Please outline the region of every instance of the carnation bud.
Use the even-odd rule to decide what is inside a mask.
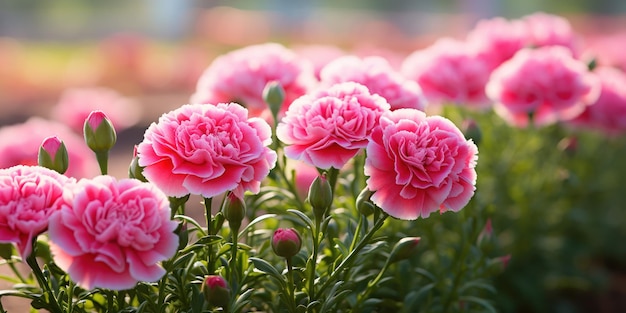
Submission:
[[[38,157],[38,164],[43,167],[51,169],[59,173],[63,174],[67,171],[69,164],[68,157],[68,153],[65,144],[59,138],[55,136],[51,136],[44,139],[44,140],[40,147]]]
[[[13,254],[13,245],[10,243],[0,243],[0,258],[7,260],[10,260]]]
[[[391,253],[389,257],[391,263],[407,259],[412,256],[415,252],[418,245],[422,237],[405,237],[398,241],[393,248]]]
[[[229,192],[223,206],[223,213],[225,218],[228,222],[233,232],[238,232],[241,226],[242,220],[244,219],[246,212],[246,207],[245,202],[234,194],[235,193]]]
[[[370,197],[374,193],[367,188],[364,188],[359,194],[356,199],[356,205],[357,209],[362,215],[367,216],[368,216],[374,213],[376,209],[375,205],[370,201]]]
[[[116,143],[116,132],[111,122],[104,112],[97,110],[90,113],[85,122],[84,127],[84,137],[88,147],[95,152],[105,152],[110,150]]]
[[[289,258],[294,256],[300,251],[302,242],[301,238],[299,234],[295,229],[291,228],[288,229],[284,228],[278,228],[274,233],[272,237],[271,244],[273,250],[277,255],[285,258]]]
[[[263,91],[263,99],[268,105],[272,114],[272,116],[276,118],[280,110],[285,97],[285,93],[283,87],[278,81],[272,81],[267,83]]]
[[[479,243],[483,241],[484,240],[488,240],[492,238],[493,234],[493,228],[491,219],[487,219],[487,220],[483,229],[479,235],[478,237],[478,241]]]
[[[205,279],[201,288],[207,302],[212,305],[216,307],[227,307],[229,303],[230,299],[230,290],[228,284],[224,278],[220,276],[216,275],[207,275]]]
[[[134,147],[133,158],[129,167],[129,177],[132,178],[137,179],[144,182],[147,182],[147,180],[143,175],[143,167],[142,167],[138,164],[139,159],[137,155],[137,146],[135,145]]]
[[[321,221],[323,218],[327,210],[331,206],[333,198],[332,189],[325,175],[320,175],[314,179],[309,189],[308,200],[312,207],[315,215],[316,220]]]
[[[474,143],[478,146],[482,140],[482,132],[477,123],[472,119],[467,119],[463,121],[462,125],[462,129],[464,134],[467,139],[472,139]]]

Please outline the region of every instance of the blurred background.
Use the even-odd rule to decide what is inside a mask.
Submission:
[[[199,76],[216,56],[240,47],[273,41],[295,49],[308,46],[333,46],[358,55],[382,55],[394,64],[413,51],[428,46],[442,36],[463,38],[480,19],[495,17],[516,18],[540,11],[564,16],[588,44],[611,42],[607,54],[623,55],[626,50],[626,0],[427,0],[346,0],[342,1],[268,0],[193,1],[189,0],[60,0],[54,1],[0,0],[0,145],[17,131],[3,129],[26,121],[34,116],[46,118],[65,114],[54,111],[68,89],[80,87],[106,87],[135,105],[125,113],[132,117],[120,132],[110,172],[117,177],[125,177],[132,157],[132,145],[140,142],[147,125],[163,114],[188,102]],[[495,198],[492,215],[495,236],[503,243],[503,251],[513,255],[509,270],[495,279],[497,292],[494,302],[506,312],[623,312],[626,307],[626,228],[621,225],[626,218],[622,198],[625,191],[623,156],[626,151],[624,137],[605,139],[592,135],[582,135],[577,160],[565,159],[564,152],[553,149],[563,136],[552,128],[537,134],[515,130],[490,117],[480,117],[486,138],[493,134],[492,143],[481,146],[479,189]]]

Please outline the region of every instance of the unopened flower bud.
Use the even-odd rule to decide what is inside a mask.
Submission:
[[[299,252],[301,248],[302,242],[301,238],[299,234],[295,229],[291,228],[288,229],[284,228],[278,228],[274,233],[272,237],[271,244],[273,250],[277,255],[285,258],[289,258],[295,256]]]
[[[55,136],[51,136],[44,139],[44,140],[40,147],[38,155],[38,164],[43,167],[51,169],[59,173],[63,174],[67,171],[69,164],[68,157],[68,153],[65,144],[59,138]]]
[[[398,241],[393,248],[391,253],[389,257],[391,263],[407,259],[413,255],[414,255],[418,245],[421,239],[420,237],[405,237]]]
[[[230,299],[230,289],[227,282],[223,277],[216,275],[209,275],[206,276],[201,289],[208,303],[216,307],[227,307],[229,303]]]
[[[333,200],[332,189],[325,175],[322,175],[315,178],[311,185],[309,189],[308,200],[312,207],[315,215],[316,220],[321,221],[324,217],[327,210],[331,205]]]
[[[138,179],[139,180],[147,183],[147,179],[143,176],[143,167],[142,167],[138,164],[139,159],[137,155],[137,147],[135,144],[133,155],[133,160],[132,158],[131,163],[129,166],[128,173],[130,178]]]
[[[13,245],[10,243],[0,243],[0,258],[7,260],[10,260],[13,254]]]
[[[467,139],[472,139],[474,143],[478,146],[481,143],[482,139],[482,132],[475,120],[471,119],[467,119],[463,121],[462,125],[462,129],[464,134]]]
[[[374,213],[376,209],[375,205],[370,201],[370,197],[374,193],[367,188],[364,188],[359,194],[356,199],[356,207],[359,212],[360,213],[365,216],[368,216]]]
[[[285,92],[281,84],[277,81],[272,81],[267,83],[263,91],[263,99],[268,105],[272,114],[272,116],[276,117],[280,111],[285,97]]]
[[[97,110],[91,112],[87,118],[84,125],[84,138],[88,147],[95,152],[105,152],[110,150],[116,143],[116,132],[111,122],[104,112]]]
[[[246,213],[246,207],[245,202],[234,194],[235,193],[229,192],[223,206],[223,213],[226,220],[228,221],[231,228],[233,232],[238,232],[240,228]]]

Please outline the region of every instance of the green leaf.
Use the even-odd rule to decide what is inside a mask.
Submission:
[[[243,237],[243,236],[248,230],[250,228],[254,225],[260,222],[269,218],[273,218],[277,216],[277,214],[266,214],[259,216],[246,225],[241,231],[238,236],[239,238]]]
[[[477,304],[481,306],[491,313],[497,313],[497,311],[493,306],[491,303],[484,299],[472,296],[462,296],[464,297],[460,297],[460,300]]]
[[[315,228],[314,229],[314,224],[308,216],[302,212],[298,210],[293,209],[289,209],[286,211],[295,215],[301,219],[303,221],[304,221],[308,228],[313,232]]]
[[[284,287],[286,283],[285,282],[282,275],[281,274],[275,267],[268,262],[262,259],[254,257],[250,257],[249,260],[254,264],[255,268],[269,275],[279,281],[282,287]]]

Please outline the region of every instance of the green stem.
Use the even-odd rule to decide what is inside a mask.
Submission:
[[[50,309],[52,313],[61,313],[63,312],[59,305],[57,300],[49,285],[46,280],[46,279],[37,262],[34,249],[33,251],[26,259],[27,263],[31,268],[36,279],[40,287],[44,290],[44,294],[49,296],[43,298],[51,300],[47,303],[51,306],[46,309]],[[33,242],[33,248],[35,247],[36,243],[37,242]]]
[[[295,290],[295,286],[293,277],[293,273],[292,258],[287,256],[286,260],[288,272],[287,270],[287,278],[288,282],[287,286],[288,290],[288,294],[290,303],[290,311],[295,313],[296,311]]]
[[[212,198],[208,198],[204,197],[204,202],[206,219],[207,229],[207,235],[210,236],[212,235],[211,229],[212,215],[211,210],[212,202]],[[207,263],[209,274],[213,274],[214,270],[213,265],[213,260],[214,262],[212,255],[213,253],[211,244],[207,244]]]
[[[365,291],[360,295],[359,296],[354,311],[359,311],[361,305],[362,305],[363,301],[368,299],[371,293],[383,277],[385,273],[391,264],[391,259],[389,258],[388,257],[383,267],[375,278],[371,281],[368,284]]]
[[[108,173],[108,162],[109,152],[107,151],[97,151],[99,152],[95,152],[98,164],[99,164],[100,170],[102,175],[107,175]]]
[[[231,275],[230,279],[231,283],[237,282],[239,281],[238,270],[237,262],[238,244],[238,229],[231,229],[232,237],[231,258],[230,267]]]
[[[12,271],[20,281],[20,282],[25,284],[28,282],[20,272],[12,261],[8,261],[7,263],[11,269]]]
[[[363,214],[359,214],[359,218],[357,226],[355,231],[354,234],[352,242],[350,246],[350,251],[352,251],[355,249],[358,239],[360,233],[362,229],[362,225],[364,224],[364,218],[365,218]]]
[[[321,221],[317,218],[315,221],[315,232],[313,236],[313,252],[311,258],[311,264],[312,268],[310,273],[308,290],[309,288],[309,301],[310,303],[316,300],[315,287],[315,282],[317,274],[316,271],[316,266],[319,247],[319,238]]]
[[[389,216],[388,214],[382,212],[383,216],[379,219],[378,219],[372,228],[368,232],[359,242],[357,246],[349,254],[335,269],[321,287],[318,292],[318,294],[322,294],[330,285],[344,269],[345,267],[349,265],[352,261],[358,254],[369,242],[372,237],[376,231],[382,227],[385,221]]]
[[[465,243],[460,253],[455,257],[456,269],[454,272],[454,279],[451,287],[444,303],[443,312],[447,312],[455,297],[458,296],[458,288],[461,282],[461,280],[464,276],[467,268],[464,263],[470,250],[471,244],[467,244],[467,240],[462,240],[461,243]],[[463,224],[467,223],[467,219],[464,210],[461,214],[464,220]]]

